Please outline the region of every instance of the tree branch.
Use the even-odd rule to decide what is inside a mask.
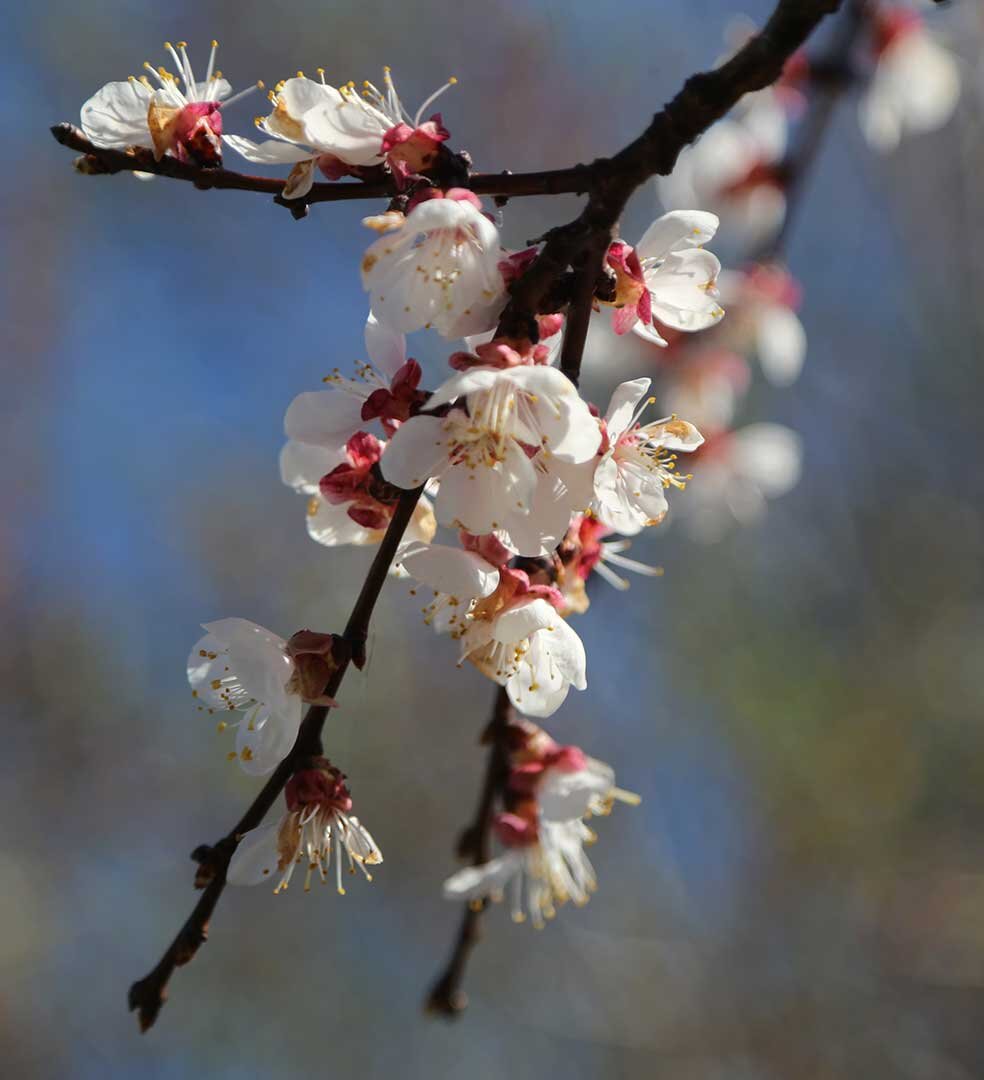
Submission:
[[[479,866],[491,859],[491,833],[496,801],[508,774],[508,752],[505,735],[515,715],[505,687],[497,688],[492,717],[483,734],[482,741],[489,744],[485,775],[474,821],[463,832],[458,845],[459,857],[470,857],[472,865]],[[467,1007],[468,1001],[462,986],[467,965],[471,952],[480,939],[480,923],[487,901],[465,906],[448,963],[433,984],[426,1000],[426,1009],[433,1013],[450,1017],[458,1015]]]
[[[236,825],[214,846],[202,845],[192,855],[200,865],[196,884],[204,884],[204,891],[190,915],[152,971],[129,988],[128,999],[130,1011],[137,1011],[141,1032],[152,1026],[167,998],[168,983],[176,967],[188,963],[207,939],[211,916],[224,890],[229,862],[243,834],[259,826],[275,803],[300,760],[322,754],[321,735],[329,709],[315,704],[305,714],[292,749],[274,771]],[[421,488],[402,493],[384,537],[379,546],[342,635],[349,650],[337,659],[338,665],[323,692],[329,697],[336,697],[350,663],[361,669],[365,661],[365,647],[371,616],[399,544],[412,517],[422,492]]]

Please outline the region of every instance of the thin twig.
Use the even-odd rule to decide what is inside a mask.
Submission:
[[[472,865],[479,866],[491,859],[491,837],[496,801],[508,774],[508,755],[505,735],[514,717],[514,711],[505,688],[500,686],[496,692],[492,717],[483,735],[483,741],[489,744],[484,780],[473,823],[464,831],[459,845],[459,856],[470,855]],[[488,901],[479,901],[465,906],[448,963],[434,982],[426,1000],[426,1008],[432,1013],[453,1017],[467,1008],[468,1000],[462,986],[470,954],[480,939],[480,922]]]
[[[280,763],[232,830],[213,846],[196,849],[194,857],[200,861],[200,873],[207,883],[192,912],[152,971],[129,988],[128,1000],[130,1011],[137,1011],[141,1032],[152,1026],[167,998],[168,983],[176,967],[188,963],[207,938],[210,919],[225,886],[229,862],[243,834],[259,826],[277,800],[299,761],[322,754],[321,735],[328,710],[325,706],[313,705],[306,713],[291,751]],[[349,652],[336,658],[338,665],[323,693],[329,697],[336,697],[350,663],[361,669],[365,661],[365,646],[371,616],[399,544],[416,508],[422,488],[402,493],[386,532],[378,548],[342,636]]]

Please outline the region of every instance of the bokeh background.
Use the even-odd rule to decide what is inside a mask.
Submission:
[[[972,0],[940,13],[935,24],[962,56],[964,97],[951,125],[878,158],[860,140],[853,101],[843,101],[807,188],[787,257],[805,288],[806,372],[792,389],[753,393],[745,418],[779,420],[803,435],[803,481],[759,522],[706,547],[673,526],[641,541],[632,553],[667,570],[622,595],[598,582],[591,611],[576,624],[589,650],[589,684],[548,724],[555,735],[612,762],[644,802],[598,824],[599,895],[538,934],[493,910],[468,978],[472,1008],[453,1025],[421,1015],[421,997],[447,951],[458,913],[439,896],[457,830],[470,814],[483,760],[476,743],[492,688],[475,672],[454,669],[451,644],[425,632],[404,586],[390,585],[377,610],[367,671],[349,677],[326,739],[387,859],[371,887],[357,881],[345,896],[228,889],[203,952],[177,975],[156,1029],[142,1038],[124,1004],[128,984],[151,967],[194,901],[188,851],[228,829],[257,786],[224,759],[230,744],[194,711],[182,670],[200,621],[239,614],[281,631],[341,626],[371,552],[321,549],[304,535],[303,502],[278,482],[283,408],[332,368],[362,358],[361,204],[322,205],[300,223],[259,195],[77,175],[47,132],[101,85],[162,57],[161,41],[186,37],[199,61],[216,35],[223,71],[238,85],[324,66],[333,80],[372,77],[388,62],[408,103],[418,101],[453,72],[461,82],[441,104],[455,140],[486,169],[558,166],[618,149],[690,73],[714,61],[736,6],[728,1],[600,4],[579,0],[269,3],[45,0],[4,13],[3,384],[0,394],[3,740],[0,767],[0,1035],[5,1075],[39,1077],[296,1077],[322,1071],[361,1077],[664,1077],[680,1080],[967,1078],[984,1075],[984,778],[981,452],[984,212],[980,5]],[[504,239],[514,247],[573,214],[576,198],[515,201],[504,212]],[[623,234],[637,237],[658,206],[653,188],[633,200]],[[618,374],[595,349],[587,386],[602,399]],[[436,341],[413,341],[433,385],[442,370]],[[243,132],[263,103],[254,98],[236,111]],[[746,0],[741,9],[761,22],[770,4]]]

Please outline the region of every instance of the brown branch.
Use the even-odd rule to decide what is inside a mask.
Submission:
[[[51,127],[51,133],[58,143],[83,155],[78,166],[81,172],[92,175],[112,175],[122,172],[141,172],[189,182],[201,190],[216,189],[247,191],[281,197],[286,180],[246,174],[223,168],[208,168],[181,162],[167,154],[157,161],[152,151],[137,147],[122,150],[96,147],[76,125],[61,123]],[[468,179],[469,187],[477,194],[505,198],[566,193],[584,193],[592,184],[593,166],[578,165],[571,168],[525,173],[475,173]],[[282,201],[286,207],[301,207],[318,203],[394,197],[398,193],[391,179],[367,182],[317,182],[303,198]]]
[[[321,735],[328,710],[325,706],[315,705],[307,710],[292,749],[271,775],[236,825],[214,846],[203,845],[192,855],[199,863],[198,883],[206,886],[192,912],[152,971],[131,986],[128,995],[129,1009],[137,1011],[141,1032],[152,1026],[167,998],[168,983],[176,967],[188,963],[207,938],[210,919],[225,886],[228,865],[242,835],[260,825],[277,800],[299,761],[322,754]],[[349,651],[337,659],[338,666],[323,691],[329,697],[336,697],[350,663],[361,669],[365,662],[365,647],[371,616],[397,549],[422,493],[422,488],[402,493],[384,537],[379,546],[342,635]]]
[[[843,0],[780,0],[762,31],[752,37],[732,58],[718,68],[689,77],[681,91],[655,117],[641,136],[611,158],[595,162],[590,169],[592,181],[588,201],[579,217],[567,225],[551,231],[535,263],[512,286],[511,299],[501,319],[509,336],[530,336],[533,316],[544,311],[543,303],[556,276],[580,261],[599,237],[611,235],[632,192],[652,176],[670,174],[681,150],[727,113],[744,94],[769,86],[779,78],[786,61],[798,50],[822,19],[839,8]]]
[[[514,711],[505,688],[500,686],[497,690],[491,719],[484,732],[482,741],[489,745],[485,775],[478,804],[473,822],[462,834],[458,847],[458,856],[471,858],[472,865],[479,866],[491,859],[491,834],[496,800],[508,774],[508,753],[505,735],[514,717]],[[433,984],[426,1000],[426,1007],[429,1012],[450,1017],[460,1014],[469,1004],[462,985],[471,952],[480,939],[480,923],[487,901],[465,906],[448,963]]]

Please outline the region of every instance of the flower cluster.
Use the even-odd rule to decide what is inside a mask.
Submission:
[[[621,590],[628,585],[615,569],[660,572],[621,554],[635,535],[664,521],[670,492],[687,486],[678,461],[704,444],[696,425],[674,413],[651,419],[650,378],[622,382],[604,411],[587,401],[557,363],[569,299],[531,317],[527,337],[499,333],[498,324],[512,286],[538,258],[538,247],[510,250],[500,237],[498,220],[466,185],[468,158],[452,153],[441,114],[426,115],[435,93],[411,116],[403,107],[387,68],[382,89],[296,75],[270,90],[271,112],[255,122],[267,138],[258,142],[223,131],[224,109],[238,99],[215,65],[215,42],[203,81],[196,78],[185,42],[165,46],[175,70],[144,65],[148,74],[104,87],[82,107],[83,128],[98,147],[142,148],[204,170],[221,165],[223,144],[254,163],[291,165],[282,197],[300,200],[311,191],[315,174],[364,180],[389,176],[398,196],[363,223],[375,233],[359,267],[368,299],[363,360],[295,397],[286,410],[280,472],[284,483],[305,497],[307,533],[325,547],[380,544],[409,491],[416,503],[409,524],[392,547],[391,575],[434,590],[424,620],[458,643],[459,657],[504,689],[511,702],[529,716],[548,717],[587,683],[585,646],[568,619],[588,608],[586,585],[594,571]],[[328,709],[353,651],[347,639],[304,628],[286,639],[244,618],[209,621],[188,659],[187,676],[198,708],[236,736],[228,756],[250,775],[268,775],[289,759],[285,816],[240,836],[226,876],[234,885],[270,880],[285,890],[297,866],[306,863],[305,884],[333,873],[340,893],[342,864],[363,870],[383,860],[375,841],[354,815],[346,779],[304,734],[305,708]],[[508,726],[511,768],[495,827],[507,854],[448,882],[447,893],[473,899],[493,894],[510,879],[519,905],[538,924],[562,899],[586,900],[595,878],[581,847],[590,835],[582,819],[620,797],[609,768],[553,741],[526,719]],[[721,322],[720,263],[706,248],[719,223],[714,213],[674,211],[654,222],[634,248],[617,239],[608,248],[594,306],[611,310],[617,334],[631,331],[665,350],[676,336],[715,327]],[[445,375],[433,391],[424,387],[424,367],[408,354],[406,334],[430,329],[451,342]]]
[[[584,821],[587,816],[608,814],[616,800],[637,806],[639,797],[616,787],[614,771],[607,764],[587,756],[579,747],[558,745],[544,730],[521,718],[510,723],[504,737],[508,750],[508,774],[504,785],[503,810],[494,820],[494,833],[505,851],[489,861],[461,869],[444,883],[444,897],[481,905],[487,900],[500,901],[508,894],[512,918],[519,923],[528,920],[539,929],[555,914],[555,906],[571,900],[578,905],[586,904],[596,887],[596,876],[583,847],[596,839]]]

